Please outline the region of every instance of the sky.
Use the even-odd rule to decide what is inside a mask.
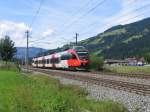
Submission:
[[[25,32],[29,29],[29,47],[38,47],[47,49],[51,49],[55,48],[60,47],[65,44],[68,44],[75,41],[75,33],[77,32],[79,34],[78,41],[83,40],[87,38],[92,37],[100,33],[113,26],[118,25],[122,25],[131,23],[145,18],[150,17],[150,0],[43,0],[40,10],[39,9],[41,0],[0,0],[0,38],[2,38],[6,35],[9,35],[14,42],[17,47],[26,47],[26,36]]]

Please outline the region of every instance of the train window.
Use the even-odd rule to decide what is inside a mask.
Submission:
[[[66,53],[68,54],[64,54],[61,56],[61,60],[67,60],[72,58],[72,54]]]
[[[42,64],[42,60],[39,60],[39,64]]]
[[[89,57],[89,53],[87,52],[77,52],[78,55],[80,59],[88,59]]]
[[[38,61],[35,61],[35,64],[38,64]]]
[[[48,64],[50,64],[51,63],[51,59],[48,59]]]
[[[59,58],[53,58],[49,61],[52,63],[59,63]]]
[[[46,61],[43,59],[42,62],[42,64],[45,64]]]
[[[51,60],[50,58],[50,63],[54,63],[54,58],[52,58]]]
[[[55,63],[59,63],[59,58],[55,58]]]
[[[88,54],[88,52],[77,52],[79,56],[87,56]]]
[[[32,59],[32,63],[35,63],[34,59],[33,61]]]
[[[81,46],[74,46],[73,49],[77,51],[85,51],[86,50],[85,47]]]
[[[76,56],[77,55],[72,54],[72,59],[77,59]]]
[[[47,59],[46,62],[46,64],[49,64],[49,59]]]
[[[62,55],[61,58],[61,60],[66,60],[66,55]]]

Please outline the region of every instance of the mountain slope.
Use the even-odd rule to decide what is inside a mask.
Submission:
[[[30,47],[29,50],[29,57],[31,58],[37,56],[39,53],[47,51],[47,50],[40,48]],[[26,47],[17,47],[17,57],[20,59],[24,59],[26,55]]]
[[[129,57],[138,56],[142,57],[143,56],[148,52],[150,52],[150,18],[148,18],[137,22],[129,24],[115,26],[109,29],[104,32],[99,34],[96,36],[80,41],[78,44],[84,46],[89,50],[91,54],[95,54],[97,55],[104,56],[104,58],[121,59]],[[59,52],[64,50],[68,48],[69,45],[64,45],[63,47],[55,49],[50,50],[45,52],[44,54],[50,54],[55,52]]]
[[[135,56],[143,56],[145,53],[150,52],[150,18],[148,18],[137,22],[125,25],[119,25],[111,28],[102,33],[101,33],[94,37],[89,38],[80,42],[80,45],[82,45],[88,48],[92,54],[101,55],[102,55],[106,58],[120,59],[123,58]]]

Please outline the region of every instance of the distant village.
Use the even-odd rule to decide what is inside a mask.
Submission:
[[[147,65],[147,64],[144,58],[142,57],[143,58],[138,58],[134,57],[132,58],[127,58],[123,60],[118,60],[110,59],[106,59],[104,63],[107,65],[113,66],[150,66],[150,65]]]

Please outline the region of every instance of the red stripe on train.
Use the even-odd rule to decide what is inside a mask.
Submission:
[[[52,64],[52,68],[56,68],[56,66],[54,62]],[[55,54],[52,54],[52,60],[56,59],[55,58]]]

